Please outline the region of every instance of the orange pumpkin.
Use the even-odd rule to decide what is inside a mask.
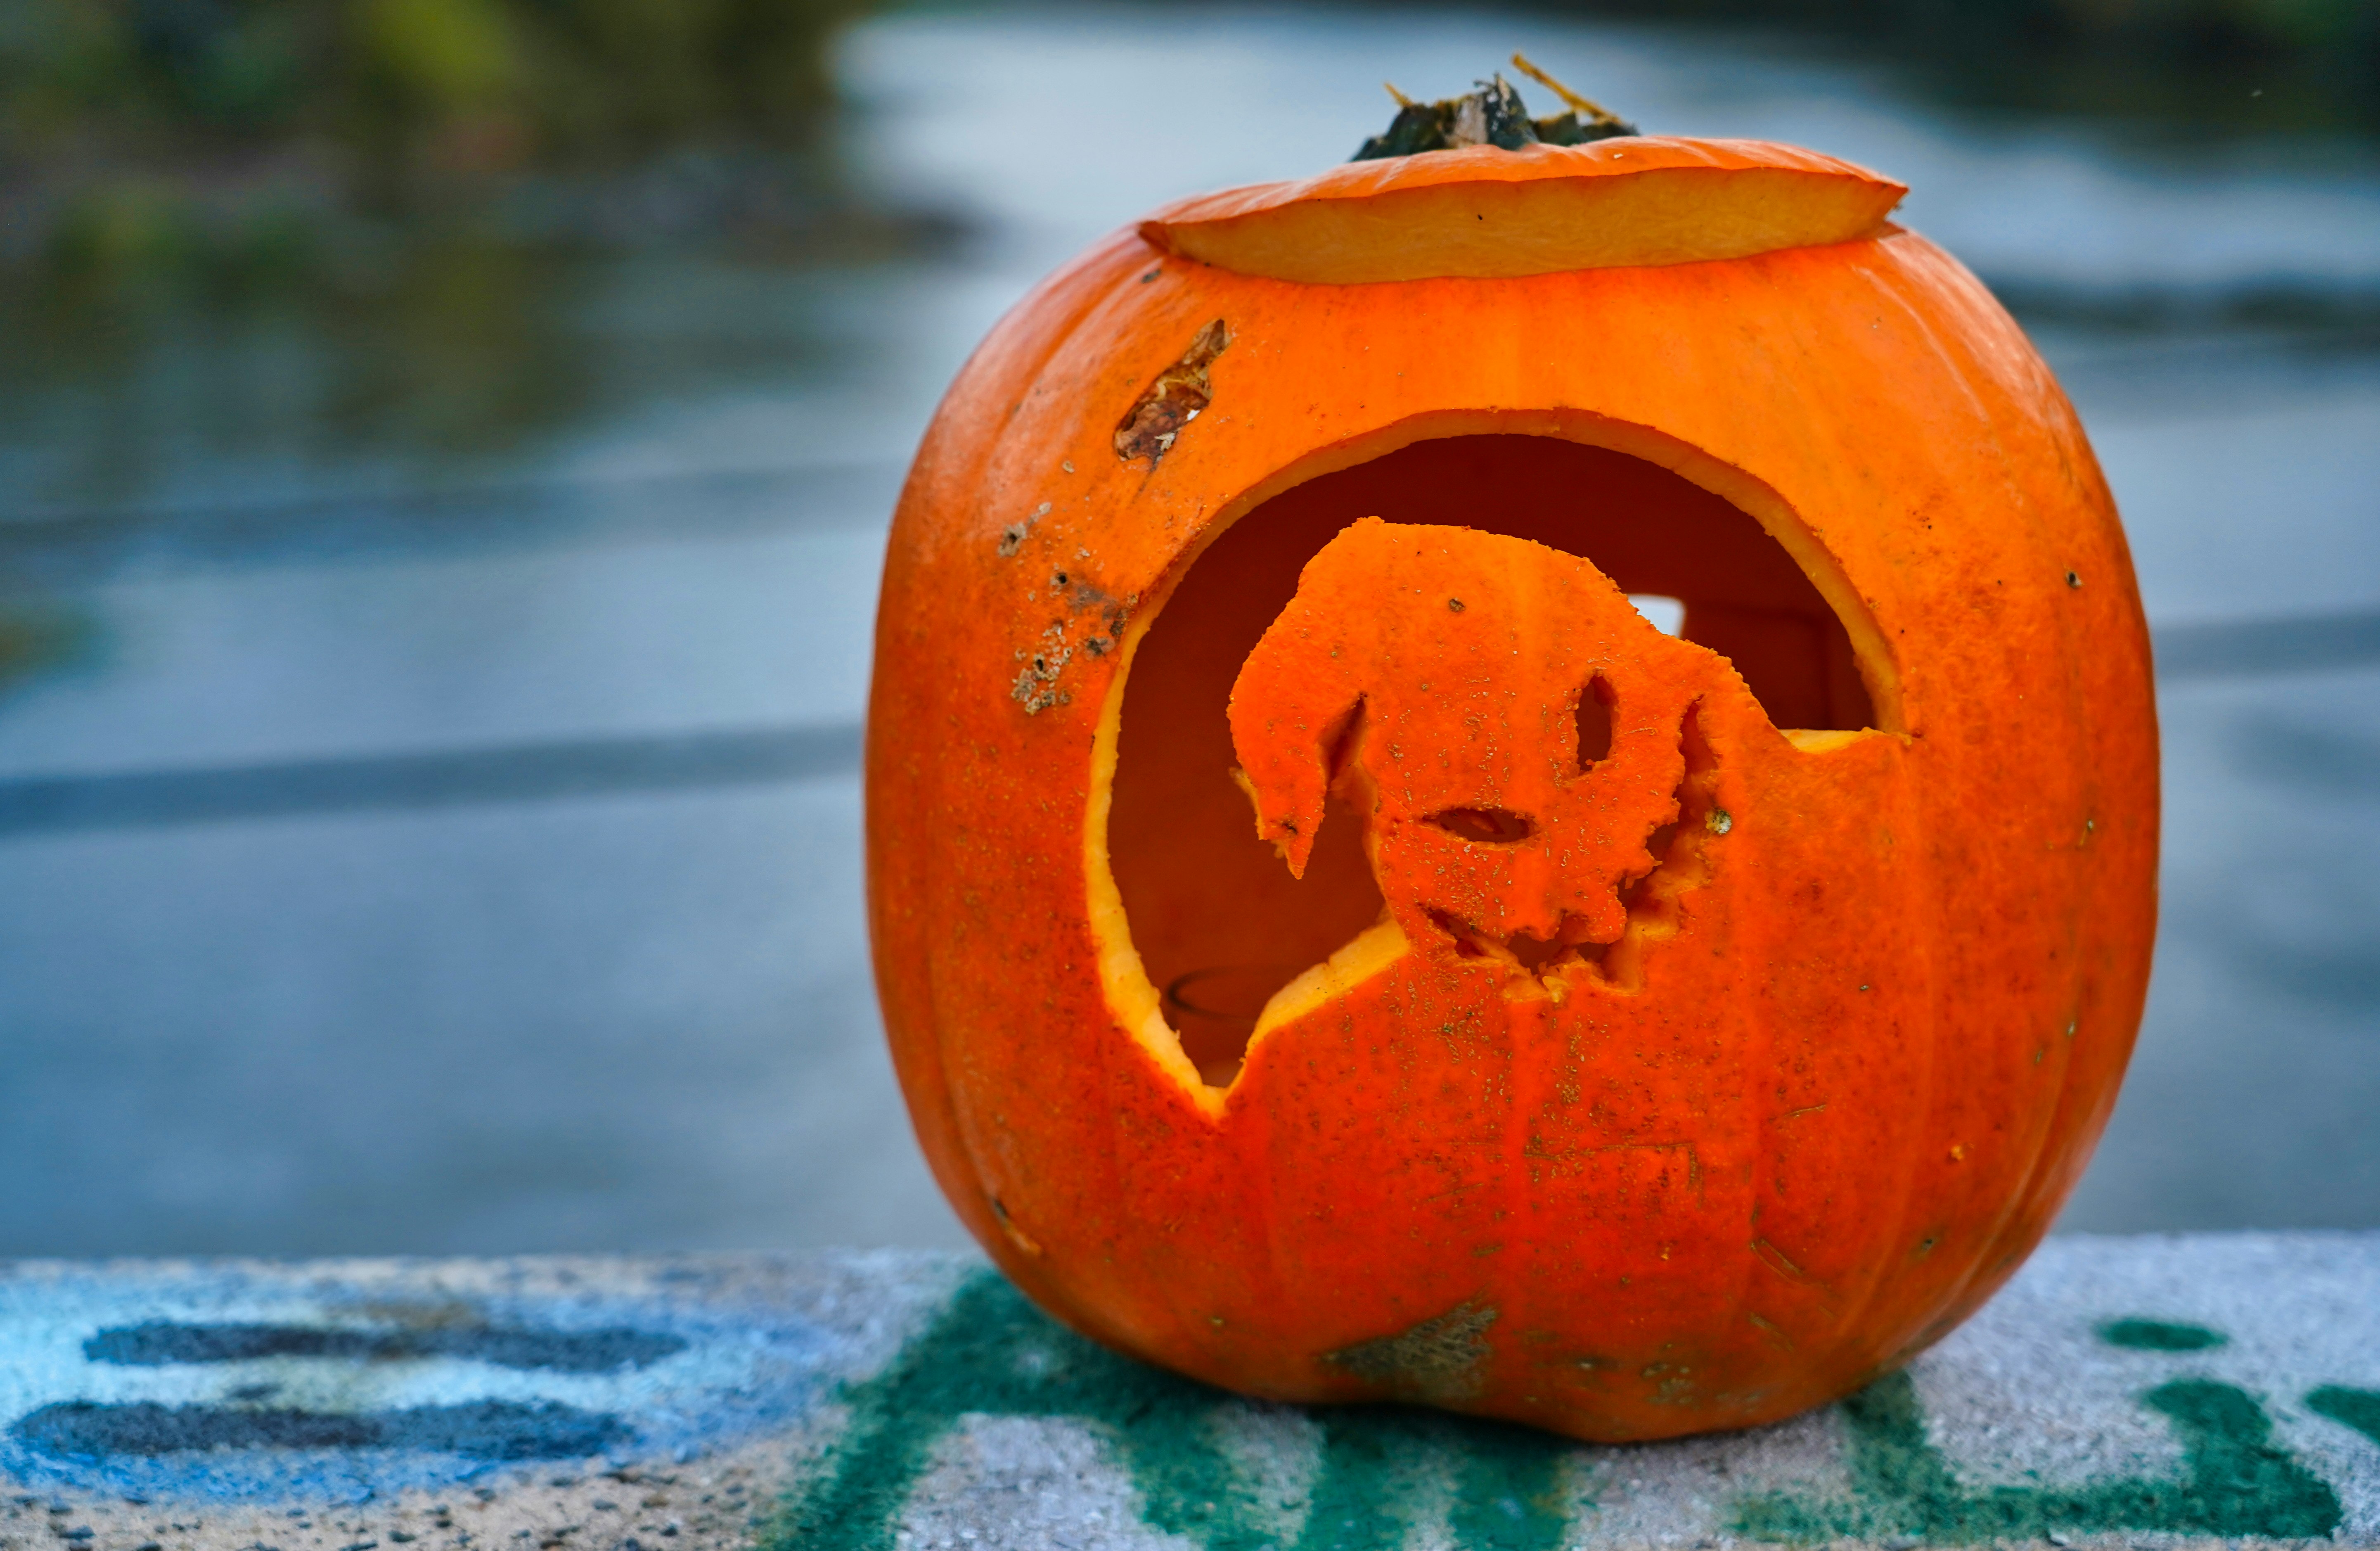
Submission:
[[[2103,1129],[2138,1024],[2153,930],[2157,762],[2147,641],[2120,527],[2073,412],[2014,323],[1954,260],[1885,219],[1901,188],[1829,157],[1764,143],[1617,137],[1587,145],[1445,150],[1184,202],[1098,244],[1021,302],[967,364],[930,427],[899,506],[883,586],[868,746],[869,909],[892,1052],[928,1158],[960,1215],[1009,1276],[1058,1318],[1110,1345],[1229,1388],[1287,1400],[1415,1399],[1615,1441],[1765,1423],[1840,1395],[1938,1338],[1987,1298],[2043,1235]],[[1682,632],[1658,632],[1628,602],[1648,592],[1683,601]]]

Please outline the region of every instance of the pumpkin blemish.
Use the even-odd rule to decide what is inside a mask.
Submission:
[[[1211,404],[1213,392],[1208,368],[1229,345],[1232,337],[1226,321],[1218,317],[1204,327],[1176,362],[1159,374],[1118,422],[1112,440],[1117,458],[1126,463],[1145,458],[1152,470],[1172,448],[1184,429]]]
[[[1018,648],[1014,655],[1025,665],[1011,688],[1011,698],[1021,703],[1028,716],[1068,701],[1071,697],[1054,687],[1074,651],[1065,641],[1063,625],[1055,623],[1046,630],[1038,645],[1029,653],[1026,648]]]
[[[1485,1334],[1498,1318],[1498,1309],[1473,1299],[1440,1315],[1420,1321],[1398,1334],[1367,1340],[1322,1354],[1323,1364],[1344,1372],[1390,1398],[1440,1403],[1464,1399],[1478,1391],[1485,1368],[1495,1353]]]

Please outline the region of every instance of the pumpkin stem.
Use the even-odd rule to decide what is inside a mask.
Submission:
[[[1511,61],[1513,67],[1528,77],[1554,92],[1574,114],[1584,115],[1587,122],[1597,125],[1621,126],[1624,122],[1607,109],[1574,92],[1528,59],[1520,51],[1514,51]],[[1634,133],[1632,128],[1623,132]]]
[[[1480,83],[1472,94],[1431,103],[1415,102],[1390,83],[1383,83],[1399,109],[1387,131],[1366,140],[1352,160],[1383,159],[1483,144],[1513,151],[1534,142],[1565,146],[1639,133],[1635,127],[1566,88],[1515,52],[1514,66],[1556,92],[1567,104],[1568,112],[1532,120],[1518,92],[1500,75]]]

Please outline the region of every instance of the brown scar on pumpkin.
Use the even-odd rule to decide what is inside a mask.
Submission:
[[[1066,602],[1077,619],[1086,615],[1093,616],[1090,630],[1081,641],[1082,649],[1094,656],[1103,656],[1117,646],[1125,625],[1139,598],[1136,593],[1119,598],[1081,576],[1061,571],[1052,573],[1051,590],[1071,589]]]
[[[1087,582],[1076,582],[1070,603],[1077,612],[1096,615],[1096,621],[1091,633],[1083,637],[1082,649],[1093,656],[1104,656],[1117,646],[1137,596],[1120,599]]]
[[[1323,1354],[1320,1361],[1397,1398],[1439,1404],[1463,1401],[1480,1393],[1493,1349],[1484,1334],[1499,1316],[1499,1310],[1475,1298],[1442,1314],[1418,1322],[1399,1334],[1364,1341]]]
[[[1031,1257],[1038,1258],[1045,1252],[1040,1243],[1026,1233],[1014,1222],[1007,1207],[997,1194],[988,1196],[990,1204],[1002,1231],[1017,1248]]]
[[[1152,470],[1191,421],[1210,405],[1213,392],[1208,368],[1232,340],[1226,320],[1216,318],[1201,330],[1180,359],[1158,376],[1119,421],[1112,439],[1117,457],[1125,463],[1146,457]]]

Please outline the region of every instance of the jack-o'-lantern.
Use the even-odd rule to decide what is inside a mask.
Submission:
[[[1409,111],[1441,149],[1397,146],[1312,178],[1187,200],[1102,241],[1033,291],[978,349],[933,420],[898,507],[883,585],[868,743],[868,874],[877,973],[894,1057],[927,1156],[961,1216],[1018,1287],[1087,1335],[1221,1386],[1286,1400],[1421,1400],[1612,1440],[1768,1422],[1842,1393],[1934,1341],[1985,1301],[2044,1234],[2107,1120],[2142,1008],[2154,914],[2155,738],[2147,641],[2119,521],[2073,412],[2016,324],[1954,260],[1887,219],[1901,187],[1831,157],[1761,142],[1518,132],[1500,81],[1472,101]]]

